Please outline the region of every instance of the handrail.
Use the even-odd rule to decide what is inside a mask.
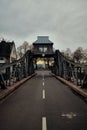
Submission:
[[[84,65],[79,63],[74,63],[76,62],[72,61],[64,56],[59,50],[56,50],[55,55],[55,60],[54,65],[52,69],[52,72],[55,74],[60,76],[61,77],[65,78],[65,79],[75,83],[76,82],[77,85],[81,85],[83,88],[83,86],[87,87],[87,66]],[[75,81],[75,82],[73,81],[74,79]]]
[[[22,78],[27,77],[27,76],[32,74],[33,73],[34,73],[33,61],[32,60],[32,55],[31,51],[27,51],[23,57],[18,60],[17,60],[12,63],[6,64],[0,67],[0,85],[3,90],[7,85],[11,85],[13,79],[14,83],[15,82],[22,79]]]

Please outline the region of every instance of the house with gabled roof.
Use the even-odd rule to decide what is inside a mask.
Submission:
[[[11,63],[15,61],[16,59],[17,61],[17,57],[15,45],[14,41],[10,42],[5,42],[7,41],[3,40],[0,42],[0,64]]]

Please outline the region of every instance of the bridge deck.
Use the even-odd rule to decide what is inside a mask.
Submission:
[[[39,71],[35,77],[31,79],[26,82],[18,89],[4,100],[0,102],[0,129],[5,130],[3,129],[14,130],[20,130],[18,129],[25,130],[70,130],[77,129],[82,130],[86,130],[87,128],[87,106],[85,102],[68,88],[67,86],[63,84],[51,75],[50,76],[49,71]]]

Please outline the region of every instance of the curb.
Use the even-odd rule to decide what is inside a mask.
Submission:
[[[63,83],[65,84],[73,90],[85,98],[87,98],[87,92],[83,91],[84,90],[80,87],[82,86],[77,86],[70,82],[60,77],[55,75],[56,74],[51,73],[51,75],[52,75],[62,82]]]
[[[18,88],[24,83],[31,78],[37,74],[35,73],[30,76],[28,76],[28,77],[21,80],[15,83],[11,86],[7,87],[7,89],[1,91],[3,92],[0,92],[0,100],[4,99],[6,97]]]

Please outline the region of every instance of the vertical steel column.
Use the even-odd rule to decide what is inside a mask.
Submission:
[[[77,66],[77,85],[79,85],[78,80],[78,72],[79,68]]]
[[[80,70],[79,69],[80,76],[80,86],[82,83],[82,76],[81,67],[79,68]]]

